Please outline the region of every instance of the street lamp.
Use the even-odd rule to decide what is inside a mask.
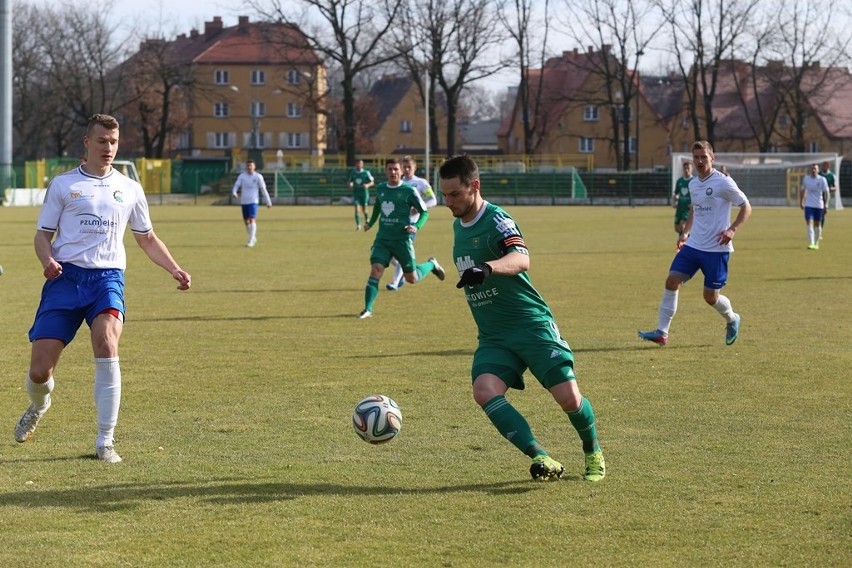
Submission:
[[[256,161],[258,169],[263,169],[262,151],[259,142],[259,134],[260,122],[258,118],[258,101],[250,100],[250,107],[251,129],[248,155],[250,160]],[[228,88],[234,92],[240,93],[239,87],[235,85],[230,85]]]

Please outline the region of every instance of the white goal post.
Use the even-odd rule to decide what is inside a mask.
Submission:
[[[725,166],[740,188],[748,197],[752,204],[768,206],[798,206],[801,181],[813,163],[820,165],[827,161],[835,176],[837,191],[833,193],[834,209],[843,209],[839,179],[839,172],[843,157],[835,153],[715,153],[714,167],[718,170]],[[672,178],[671,187],[673,193],[676,181],[682,176],[682,163],[693,160],[691,153],[672,153]]]

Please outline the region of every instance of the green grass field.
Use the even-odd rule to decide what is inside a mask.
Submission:
[[[0,328],[0,566],[640,566],[848,566],[852,564],[850,415],[852,348],[852,213],[831,211],[821,251],[808,251],[800,210],[756,208],[750,222],[738,233],[727,293],[743,319],[740,338],[732,348],[724,345],[724,321],[701,300],[700,280],[686,285],[666,349],[639,342],[635,330],[652,328],[675,241],[671,208],[510,207],[532,251],[531,279],[549,302],[575,353],[579,385],[596,409],[609,475],[601,484],[583,483],[580,441],[548,394],[528,376],[529,389],[509,395],[552,455],[566,465],[566,477],[558,483],[537,484],[528,479],[528,460],[498,435],[471,398],[469,371],[476,333],[450,261],[452,232],[449,211],[437,208],[416,242],[419,257],[437,256],[451,272],[444,283],[433,277],[395,293],[381,292],[371,320],[355,319],[362,308],[372,234],[356,233],[350,207],[261,207],[258,246],[248,250],[237,207],[168,206],[151,209],[157,232],[194,279],[191,291],[179,293],[169,275],[148,261],[128,235],[128,312],[121,352],[124,400],[116,437],[124,462],[110,467],[92,458],[95,426],[92,355],[85,326],[60,360],[53,406],[30,443],[15,444],[12,429],[28,402],[22,385],[30,357],[27,336],[43,280],[31,245],[38,210],[0,207],[0,304],[3,324]],[[395,398],[405,420],[399,438],[381,447],[358,440],[350,425],[351,409],[363,396],[379,393]]]

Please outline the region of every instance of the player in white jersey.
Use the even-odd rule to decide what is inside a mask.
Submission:
[[[85,319],[91,331],[91,342],[95,359],[94,397],[97,413],[97,434],[95,445],[97,457],[107,463],[120,463],[121,457],[115,452],[113,436],[120,404],[121,384],[118,349],[124,318],[124,274],[126,259],[123,237],[128,224],[137,243],[154,263],[163,268],[177,281],[179,290],[189,290],[192,278],[174,260],[165,244],[154,233],[142,187],[113,168],[119,137],[119,123],[109,115],[97,114],[90,119],[83,142],[88,154],[86,162],[75,169],[57,176],[50,183],[38,221],[34,247],[46,280],[29,338],[32,343],[30,369],[24,384],[31,403],[15,427],[15,439],[25,443],[33,434],[39,421],[50,407],[54,381],[53,374],[63,350],[73,339]]]
[[[246,170],[239,175],[232,190],[232,195],[235,200],[238,196],[239,191],[243,218],[249,238],[245,246],[254,247],[257,241],[256,237],[257,225],[256,220],[260,196],[261,192],[269,209],[273,206],[263,176],[256,171],[256,163],[249,159],[246,163]]]
[[[822,226],[829,203],[830,192],[828,183],[825,177],[819,175],[819,168],[817,164],[813,164],[810,168],[809,173],[802,180],[799,203],[804,212],[809,243],[807,249],[812,250],[818,250],[821,236]]]
[[[402,182],[415,188],[420,195],[427,209],[437,205],[437,198],[433,189],[427,180],[416,175],[417,164],[412,156],[407,155],[402,158]],[[402,268],[396,258],[391,260],[395,268],[394,274],[390,283],[386,284],[386,289],[390,291],[397,291],[405,282]],[[411,223],[415,223],[419,218],[420,214],[416,209],[412,208],[410,216]],[[412,238],[416,238],[416,234]]]
[[[691,207],[686,226],[678,241],[678,251],[671,265],[658,315],[658,326],[654,331],[639,332],[639,337],[662,346],[667,344],[669,327],[677,309],[679,288],[700,269],[704,276],[703,299],[726,320],[726,344],[731,345],[738,338],[741,316],[734,312],[729,299],[719,293],[727,281],[729,255],[734,251],[732,241],[736,232],[747,220],[751,213],[751,206],[745,194],[739,189],[734,180],[713,168],[714,153],[711,144],[705,140],[693,143],[693,159],[698,175],[691,180],[688,187],[691,198]],[[739,210],[733,224],[730,219],[732,206],[738,206]]]

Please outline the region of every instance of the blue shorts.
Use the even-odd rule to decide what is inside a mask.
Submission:
[[[258,209],[258,204],[254,203],[255,204],[245,204],[241,206],[242,210],[242,215],[244,220],[253,219],[257,217]]]
[[[124,272],[119,269],[84,269],[69,263],[62,263],[63,271],[59,277],[45,282],[40,302],[33,325],[29,332],[30,342],[40,339],[55,339],[63,341],[66,345],[70,344],[84,319],[90,328],[96,316],[109,309],[118,310],[123,316],[125,312],[124,291]]]
[[[684,281],[691,279],[700,268],[704,276],[704,287],[709,289],[718,290],[724,287],[727,280],[730,252],[704,252],[688,246],[683,246],[672,261],[670,272],[685,276]]]
[[[806,221],[812,221],[820,223],[824,220],[824,216],[825,210],[822,208],[808,207],[804,207],[804,216]]]

